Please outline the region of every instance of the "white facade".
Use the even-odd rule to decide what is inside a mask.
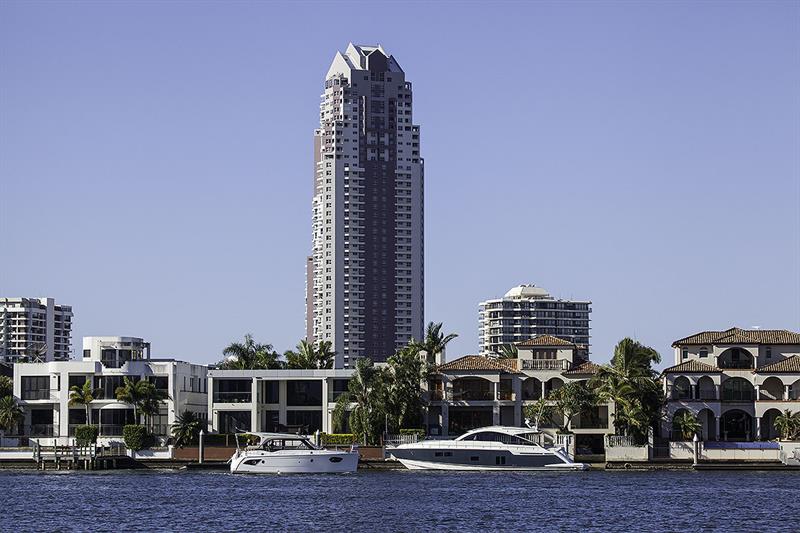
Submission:
[[[85,407],[81,405],[69,406],[70,387],[74,385],[82,386],[88,379],[94,388],[102,388],[102,394],[91,403],[91,423],[99,426],[101,437],[120,437],[123,424],[133,423],[133,407],[115,400],[115,389],[123,384],[123,377],[149,380],[169,395],[159,414],[151,420],[152,429],[156,435],[168,437],[171,425],[183,410],[194,411],[201,420],[205,420],[207,411],[206,382],[207,366],[169,359],[150,359],[150,345],[138,337],[83,337],[84,356],[81,360],[40,363],[17,363],[14,368],[14,393],[24,410],[25,416],[21,433],[28,436],[55,437],[73,436],[75,427],[86,423]]]
[[[332,413],[339,395],[347,391],[347,384],[353,373],[351,369],[305,370],[217,370],[213,369],[208,371],[208,428],[209,432],[232,433],[237,430],[256,431],[303,431],[311,434],[316,430],[332,432]]]
[[[363,46],[350,44],[344,54],[337,53],[327,74],[320,106],[320,128],[315,131],[315,164],[313,210],[313,252],[308,264],[306,327],[310,341],[330,341],[337,353],[335,368],[352,367],[357,357],[368,356],[375,361],[383,361],[412,338],[422,339],[424,298],[423,187],[423,160],[420,155],[419,126],[412,123],[412,88],[398,62],[380,46]]]
[[[68,360],[71,354],[72,307],[64,305],[56,305],[53,298],[0,298],[0,361],[13,362],[26,358],[30,360],[39,359],[46,361]]]
[[[479,352],[483,355],[499,354],[503,346],[511,345],[542,334],[553,335],[589,349],[591,301],[555,299],[543,288],[532,285],[521,285],[511,289],[501,298],[484,301],[479,304]]]

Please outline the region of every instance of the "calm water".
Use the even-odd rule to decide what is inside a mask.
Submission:
[[[247,476],[218,473],[130,471],[126,472],[70,473],[0,472],[0,531],[252,531],[275,530],[424,531],[433,529],[500,531],[533,530],[660,531],[800,531],[800,472],[662,472],[506,473],[362,472],[353,475]]]

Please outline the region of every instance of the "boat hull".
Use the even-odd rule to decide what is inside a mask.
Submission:
[[[581,471],[589,469],[587,465],[580,463],[556,463],[539,466],[519,466],[513,465],[509,466],[473,465],[469,465],[446,463],[439,463],[423,461],[418,461],[406,459],[398,459],[398,461],[410,470],[439,470],[462,471]]]
[[[294,453],[285,454],[264,452],[248,453],[249,452],[235,454],[231,460],[231,473],[272,474],[311,473],[349,473],[357,470],[359,456],[357,452],[341,452],[322,450],[316,450],[300,454]]]
[[[567,470],[584,470],[588,468],[586,464],[570,462],[568,458],[543,450],[537,453],[496,448],[434,447],[426,446],[404,445],[392,450],[392,456],[409,469],[442,470],[498,471]]]

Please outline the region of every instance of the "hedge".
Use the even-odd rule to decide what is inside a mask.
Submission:
[[[425,429],[413,428],[409,428],[405,429],[400,429],[399,432],[400,435],[417,435],[420,440],[425,439],[427,433]]]
[[[76,444],[79,446],[85,446],[96,443],[99,432],[98,426],[94,425],[80,425],[75,430],[75,434]]]
[[[155,439],[148,431],[146,427],[141,425],[125,425],[123,428],[123,437],[126,447],[132,450],[136,451],[148,448],[155,444]]]
[[[320,433],[320,442],[323,446],[328,445],[351,445],[357,442],[357,436],[351,433],[337,434]]]
[[[235,447],[238,435],[238,440],[239,446],[256,445],[260,442],[260,437],[250,434],[215,433],[208,433],[204,435],[204,446],[220,446]]]

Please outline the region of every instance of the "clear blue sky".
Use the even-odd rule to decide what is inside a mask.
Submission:
[[[606,362],[616,341],[627,334],[655,347],[669,360],[671,340],[702,330],[729,326],[800,329],[800,8],[796,2],[355,3],[3,2],[0,10],[0,296],[50,296],[75,307],[75,349],[83,335],[138,335],[153,341],[153,353],[202,362],[216,361],[223,346],[249,332],[283,352],[304,335],[304,260],[310,248],[312,131],[318,124],[318,99],[330,60],[350,42],[380,43],[399,60],[415,88],[414,120],[422,126],[422,153],[426,161],[426,320],[444,321],[446,329],[461,334],[448,351],[448,358],[477,351],[477,303],[528,281],[561,296],[593,300],[593,359]]]

